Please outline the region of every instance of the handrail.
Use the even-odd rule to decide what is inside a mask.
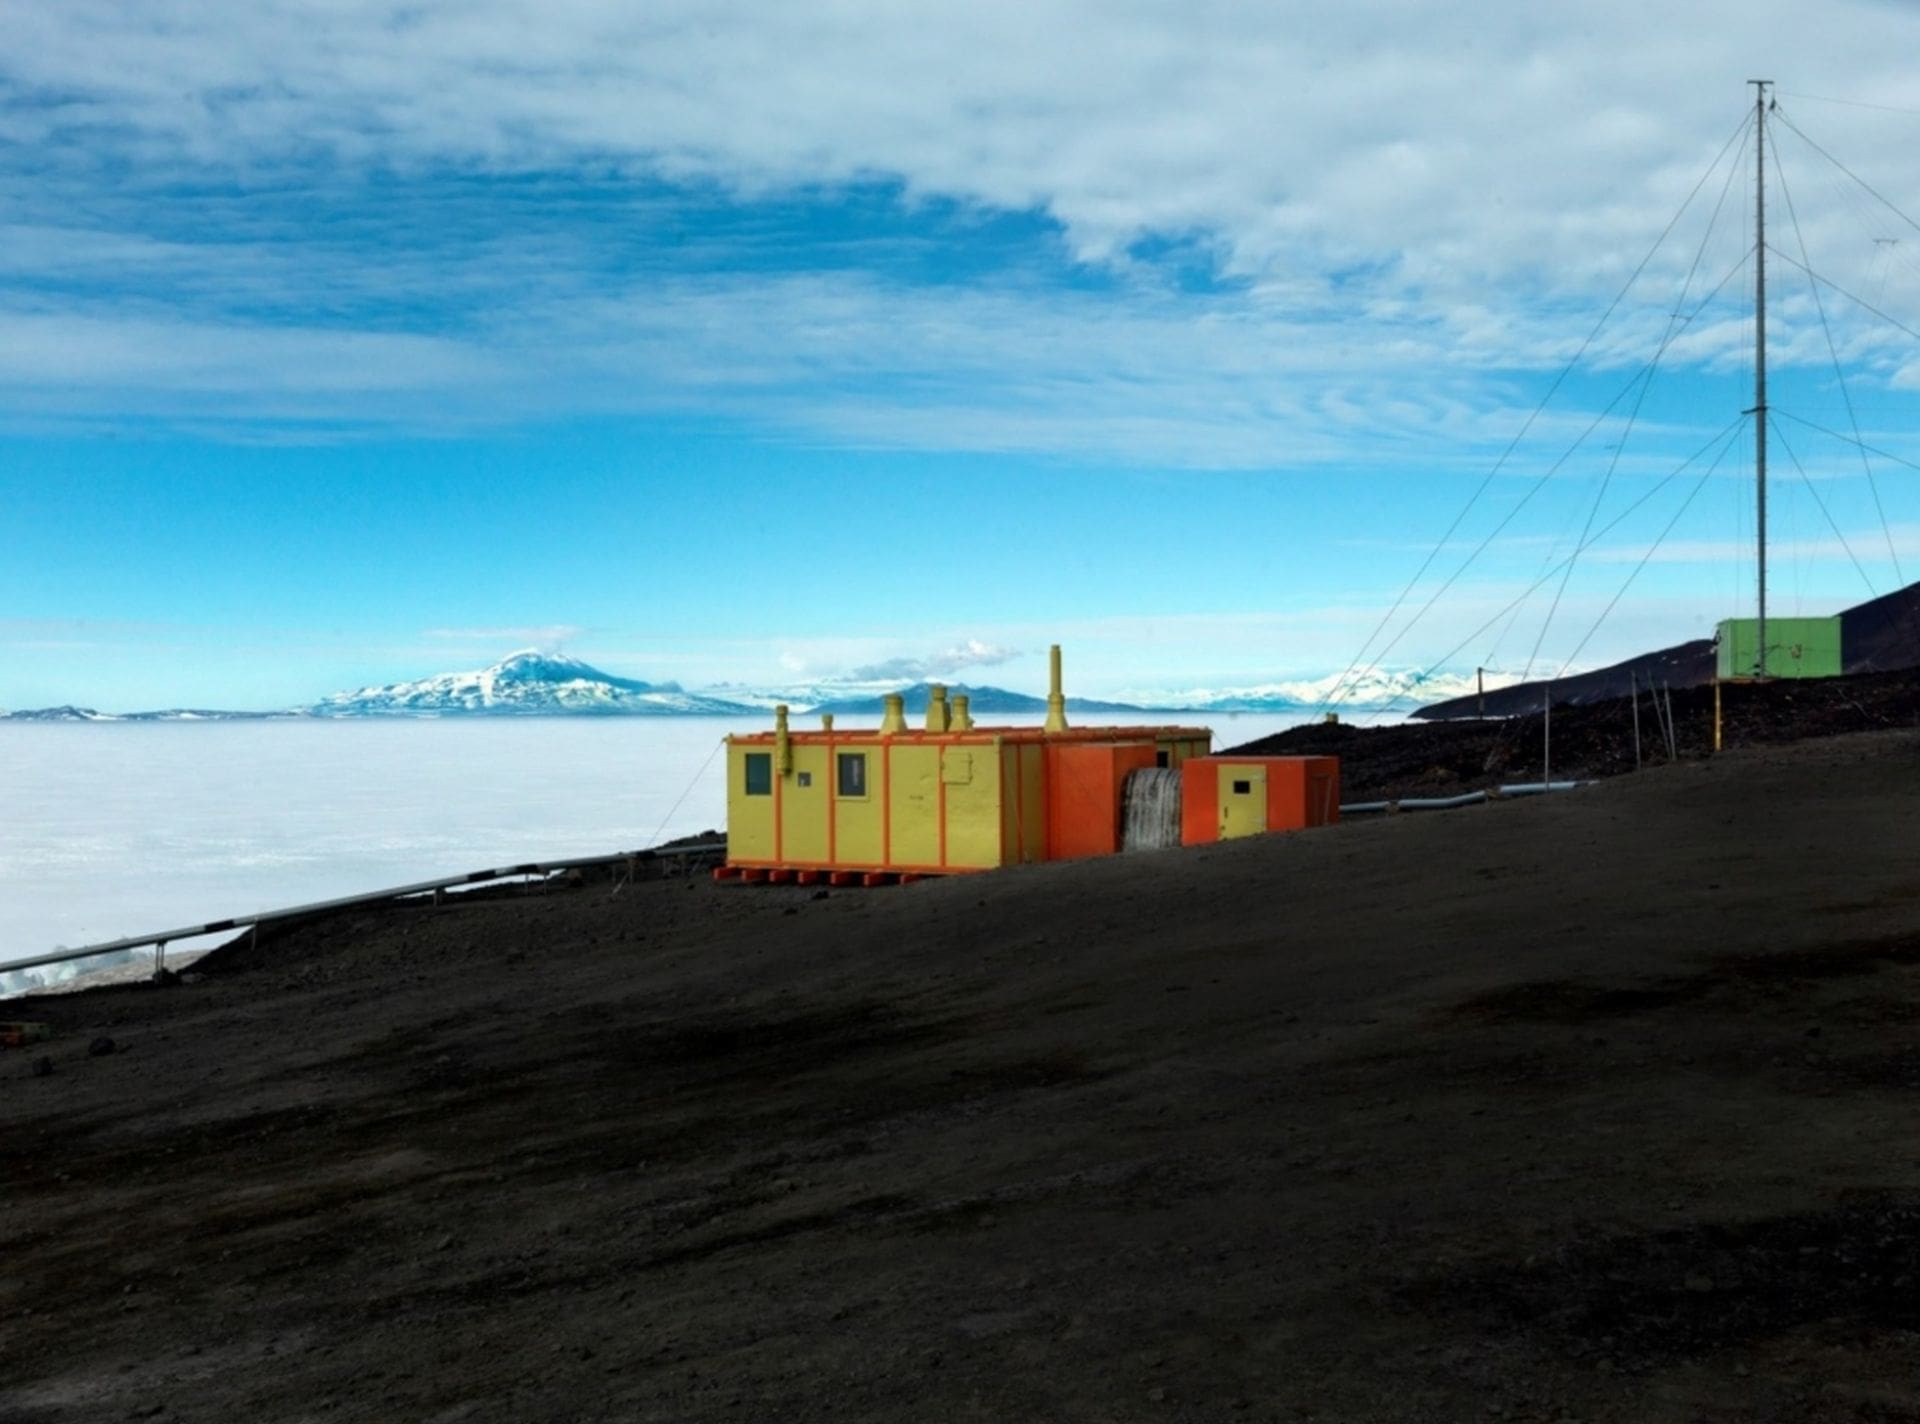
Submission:
[[[513,877],[547,875],[571,869],[680,855],[725,852],[724,840],[658,847],[629,852],[529,863],[483,870],[343,897],[222,919],[201,924],[62,950],[22,960],[0,962],[0,974],[65,962],[122,950],[166,943],[356,905],[373,904],[439,890]]]

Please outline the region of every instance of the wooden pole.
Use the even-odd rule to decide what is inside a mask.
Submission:
[[[1716,754],[1722,750],[1723,740],[1722,697],[1720,678],[1716,677],[1713,684],[1714,694],[1713,741],[1712,749]]]

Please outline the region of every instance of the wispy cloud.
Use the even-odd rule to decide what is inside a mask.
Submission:
[[[421,636],[427,639],[442,642],[521,647],[532,646],[547,651],[556,651],[580,636],[583,630],[579,626],[570,624],[551,624],[455,628],[445,627],[426,629]]]
[[[848,676],[855,680],[917,680],[958,674],[967,670],[991,667],[1007,663],[1021,656],[1019,650],[976,639],[970,640],[925,657],[897,656],[854,669]]]

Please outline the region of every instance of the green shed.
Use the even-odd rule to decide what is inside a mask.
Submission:
[[[1765,675],[1779,678],[1824,678],[1843,673],[1841,619],[1837,616],[1820,618],[1768,618],[1767,623],[1767,651]],[[1723,679],[1756,676],[1758,633],[1757,619],[1748,618],[1722,620],[1717,631],[1717,675]]]

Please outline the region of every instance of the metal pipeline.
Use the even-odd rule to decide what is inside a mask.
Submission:
[[[1503,785],[1492,791],[1480,790],[1442,798],[1406,798],[1355,803],[1342,803],[1338,812],[1343,816],[1400,811],[1443,810],[1483,803],[1495,797],[1516,797],[1574,790],[1591,782],[1568,780],[1548,783],[1522,783]]]
[[[1486,791],[1475,791],[1450,797],[1438,798],[1403,798],[1397,803],[1400,810],[1433,810],[1450,809],[1484,802],[1489,798]]]

